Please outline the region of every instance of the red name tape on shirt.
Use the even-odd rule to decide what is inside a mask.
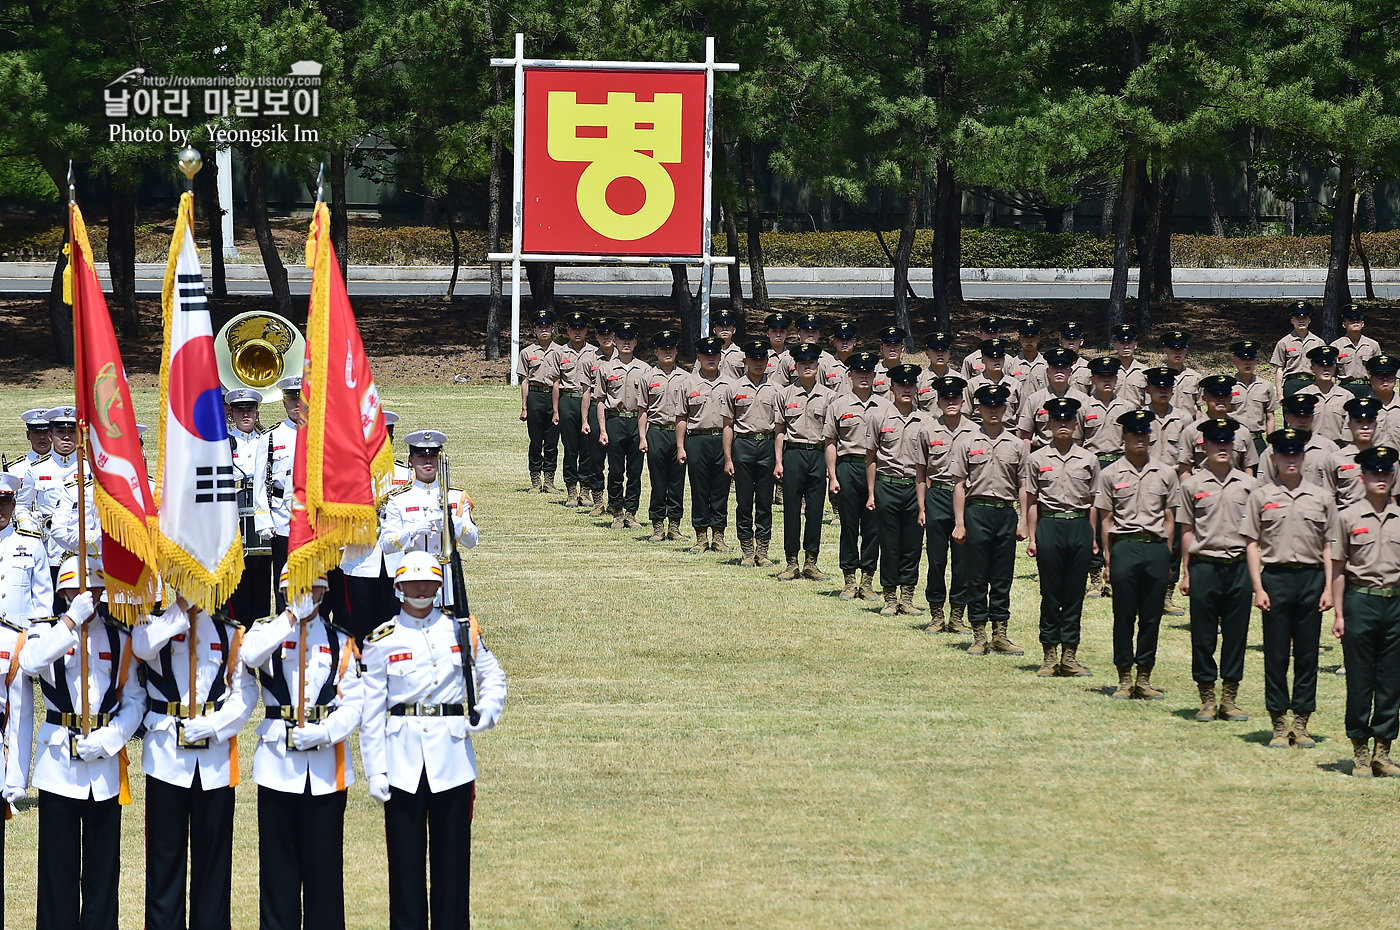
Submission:
[[[1048,415],[1048,410],[1043,408],[1037,411],[1037,414],[1044,416]]]
[[[694,398],[702,396],[701,392],[693,392],[688,395],[689,398]]]
[[[1126,489],[1130,487],[1130,482],[1124,482],[1113,485],[1114,489]]]
[[[1276,502],[1270,502],[1263,505],[1264,510],[1278,509],[1281,505]]]
[[[882,427],[881,430],[882,433],[891,433],[895,432],[895,428],[891,427]]]
[[[1047,465],[1039,467],[1039,472],[1043,474],[1054,470],[1054,466]]]
[[[415,512],[421,509],[419,506],[415,506],[411,507],[406,507],[404,512]]]
[[[1369,527],[1359,527],[1352,530],[1353,535],[1365,534],[1369,533]]]
[[[221,643],[217,642],[212,642],[208,645],[211,651],[223,651],[223,647]]]
[[[980,455],[985,454],[986,450],[980,449],[973,449],[969,451],[969,455]]]
[[[461,648],[460,644],[455,644],[450,647],[452,653],[461,653]]]
[[[284,445],[278,445],[273,447],[274,451],[280,451],[285,449],[287,447]]]
[[[946,442],[943,440],[931,440],[930,443],[931,446],[943,446]]]
[[[793,403],[785,405],[785,409],[797,409],[800,405],[796,403]]]
[[[1353,463],[1351,464],[1344,464],[1338,467],[1342,471],[1355,469],[1356,465]]]
[[[734,399],[737,400],[748,399],[749,395],[746,393],[744,394],[738,394],[734,395]]]
[[[1093,420],[1098,418],[1098,414],[1090,414],[1085,417],[1086,421],[1089,420]]]
[[[412,652],[407,653],[398,653],[390,655],[389,660],[392,664],[394,662],[404,661],[412,659]]]
[[[109,652],[99,652],[99,660],[109,661],[111,660],[112,654]]]
[[[1200,500],[1210,496],[1212,492],[1199,492],[1194,495],[1196,500]]]

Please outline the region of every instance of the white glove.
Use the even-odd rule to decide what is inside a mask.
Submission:
[[[321,723],[309,723],[303,727],[292,727],[292,744],[296,750],[303,751],[325,746],[331,743],[330,733],[326,725]]]
[[[467,732],[476,733],[483,732],[493,727],[493,722],[489,720],[485,714],[480,713],[479,707],[477,708],[479,715],[477,724],[472,724],[468,716]]]
[[[190,742],[197,742],[207,739],[212,739],[215,734],[215,727],[207,721],[206,717],[198,717],[193,720],[187,720],[181,726],[186,740]]]
[[[368,792],[375,801],[384,804],[390,799],[391,791],[387,775],[380,774],[378,775],[370,775],[368,779]]]
[[[77,625],[81,625],[87,622],[95,613],[95,599],[92,591],[86,591],[75,596],[65,614]]]
[[[23,787],[17,786],[5,786],[3,789],[3,798],[5,802],[12,805],[16,804],[25,797],[26,791]]]
[[[267,542],[271,540],[274,534],[271,530],[260,530],[258,533],[259,537],[262,542]]]
[[[440,525],[439,521],[423,519],[415,523],[413,527],[413,535],[429,535],[438,532]]]
[[[318,608],[311,594],[304,594],[291,603],[289,606],[298,620],[306,620],[316,614]]]
[[[90,763],[107,758],[106,750],[101,746],[95,732],[85,737],[79,737],[76,745],[79,756],[82,761]]]

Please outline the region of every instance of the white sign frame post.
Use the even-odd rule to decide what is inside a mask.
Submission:
[[[702,337],[709,334],[709,308],[712,290],[713,266],[734,264],[733,256],[713,256],[712,251],[712,196],[714,77],[715,71],[739,71],[738,63],[716,63],[714,56],[714,37],[706,37],[705,61],[693,63],[679,62],[574,61],[524,58],[524,33],[516,33],[514,58],[491,58],[492,67],[513,67],[515,108],[513,167],[512,246],[509,253],[488,253],[487,262],[511,262],[511,385],[519,384],[517,370],[521,346],[521,262],[580,263],[659,266],[676,264],[701,265],[702,273],[699,298],[701,310],[700,329]],[[700,256],[608,256],[577,254],[528,253],[522,251],[523,230],[524,132],[525,101],[524,92],[525,68],[542,69],[646,71],[705,71],[706,81],[701,249]]]

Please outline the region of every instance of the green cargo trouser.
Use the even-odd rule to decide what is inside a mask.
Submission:
[[[1283,396],[1286,397],[1314,383],[1314,376],[1310,373],[1295,373],[1284,376],[1283,385]]]
[[[866,508],[869,492],[864,456],[857,461],[837,459],[836,476],[841,489],[837,502],[840,513],[840,567],[843,573],[860,571],[874,574],[877,568],[879,553],[878,523],[876,514]]]
[[[688,433],[686,440],[687,466],[691,489],[692,527],[697,530],[708,529],[724,530],[727,525],[727,514],[731,480],[724,470],[724,460],[721,436],[717,434],[696,435]]]
[[[596,402],[590,402],[587,413],[590,430],[589,434],[582,437],[582,449],[580,465],[582,472],[582,483],[591,490],[603,492],[605,485],[605,475],[604,471],[605,449],[599,442],[599,427]]]
[[[922,532],[919,526],[916,490],[911,479],[908,484],[895,483],[903,479],[888,480],[877,475],[874,491],[880,550],[880,579],[882,587],[889,588],[917,584],[922,545]]]
[[[609,465],[608,496],[609,504],[614,508],[635,514],[640,508],[641,478],[643,458],[639,445],[638,417],[622,417],[609,412],[606,422],[609,442],[606,448]]]
[[[1376,738],[1393,741],[1400,731],[1400,597],[1380,597],[1367,594],[1349,583],[1344,595],[1345,632],[1342,639],[1347,675],[1346,728],[1348,737],[1354,739]]]
[[[966,531],[965,556],[969,578],[970,599],[968,605],[968,619],[970,623],[1006,621],[1010,619],[1010,597],[1016,554],[1018,515],[1013,506],[999,507],[970,500],[965,505],[965,523]]]
[[[586,456],[584,441],[581,431],[583,420],[580,396],[561,393],[559,402],[560,418],[559,430],[563,448],[563,479],[566,485],[586,484],[590,466]]]
[[[926,586],[926,599],[932,607],[939,608],[946,600],[953,604],[965,605],[971,600],[964,546],[951,542],[954,525],[951,488],[931,486],[927,489],[925,500],[926,524],[926,546],[928,561],[928,572]],[[951,589],[944,578],[951,561]]]
[[[1245,559],[1226,564],[1202,561],[1195,556],[1190,563],[1190,624],[1192,644],[1192,678],[1200,684],[1213,684],[1218,678],[1227,682],[1240,682],[1243,677],[1249,623],[1253,603],[1252,588]],[[1215,654],[1218,630],[1220,655],[1218,673]]]
[[[560,434],[560,426],[553,423],[552,393],[531,389],[526,394],[526,423],[529,440],[528,464],[531,474],[540,473],[551,476],[556,472]],[[561,408],[565,398],[561,398]]]
[[[651,520],[674,520],[679,522],[683,514],[683,497],[685,482],[685,467],[676,460],[676,436],[674,427],[651,426],[648,431],[647,439],[648,445],[647,458],[651,489],[649,516]]]
[[[731,453],[734,466],[734,485],[736,500],[736,528],[738,538],[742,541],[757,539],[767,541],[771,539],[773,493],[776,480],[774,476],[775,454],[773,439],[755,439],[735,434],[732,441]]]
[[[1155,538],[1151,540],[1116,536],[1111,543],[1110,575],[1114,617],[1113,640],[1114,666],[1124,669],[1135,664],[1149,668],[1154,667],[1164,598],[1168,581],[1170,553],[1165,539]],[[1133,638],[1136,626],[1136,646]]]
[[[798,449],[785,447],[783,457],[783,471],[782,488],[784,531],[784,550],[788,553],[803,551],[817,554],[820,549],[826,495],[825,460],[822,448]]]
[[[1040,642],[1044,645],[1079,645],[1083,603],[1093,542],[1093,538],[1087,514],[1071,518],[1045,517],[1043,513],[1036,530],[1037,568],[1041,594],[1040,625]]]
[[[1266,708],[1272,714],[1291,711],[1308,715],[1315,711],[1320,631],[1322,614],[1317,606],[1326,582],[1322,566],[1290,567],[1264,565],[1262,572],[1262,582],[1271,604],[1270,610],[1261,612],[1265,666],[1264,671]],[[1288,677],[1290,655],[1294,666],[1293,690],[1290,697]]]

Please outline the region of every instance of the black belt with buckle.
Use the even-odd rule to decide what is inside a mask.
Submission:
[[[792,449],[813,451],[822,448],[820,443],[792,441],[794,442],[785,442],[785,449]]]
[[[774,439],[774,432],[758,432],[742,434],[736,432],[734,437],[754,441],[766,441]]]
[[[1190,556],[1192,561],[1198,561],[1210,564],[1227,565],[1237,564],[1244,561],[1244,555],[1232,557],[1217,557],[1199,554]]]
[[[1282,563],[1263,564],[1262,569],[1265,572],[1277,572],[1292,573],[1315,570],[1321,570],[1323,566],[1319,563],[1286,562]]]
[[[866,460],[866,456],[862,454],[845,454],[837,456],[838,462],[859,463],[864,464]]]
[[[635,411],[608,411],[607,415],[612,417],[625,418],[639,418],[639,412]]]
[[[676,427],[674,423],[671,424],[649,423],[649,429],[658,429],[664,431],[675,431]]]
[[[1392,587],[1388,588],[1363,586],[1353,583],[1348,583],[1347,587],[1349,591],[1362,595],[1386,598],[1390,598],[1400,596],[1400,587]]]
[[[937,489],[951,492],[953,489],[953,484],[950,482],[930,480],[927,486],[931,489]]]
[[[1111,535],[1114,542],[1119,541],[1128,540],[1152,543],[1166,543],[1165,537],[1146,532],[1132,532],[1130,533],[1115,533]]]
[[[297,710],[294,706],[286,705],[271,705],[265,707],[265,713],[266,719],[281,720],[294,723],[297,719]],[[327,718],[336,708],[329,705],[308,705],[305,710],[305,721],[310,722],[319,722]]]
[[[582,398],[583,394],[582,390],[567,390],[561,389],[560,393],[561,396],[574,397]]]
[[[189,706],[183,703],[173,702],[163,702],[147,697],[146,704],[147,711],[150,712],[184,718],[189,716]],[[224,705],[223,701],[199,703],[195,708],[197,716],[207,715],[220,709]]]
[[[65,713],[49,710],[45,718],[47,723],[71,729],[76,729],[82,726],[83,718],[81,713]],[[91,712],[89,716],[91,729],[96,729],[107,725],[111,722],[113,715],[107,713]]]
[[[899,486],[910,486],[914,484],[916,479],[914,478],[899,477],[883,475],[877,475],[876,480],[889,484]]]
[[[423,702],[409,704],[399,703],[389,708],[388,714],[392,716],[445,717],[465,716],[464,704],[458,703],[435,704]]]

